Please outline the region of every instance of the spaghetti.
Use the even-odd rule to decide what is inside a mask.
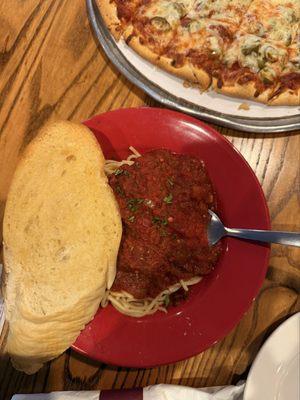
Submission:
[[[126,160],[119,161],[113,160],[106,160],[105,162],[104,169],[106,174],[109,175],[113,174],[117,169],[124,165],[133,165],[135,159],[141,157],[141,155],[134,147],[130,146],[129,149],[132,153]]]
[[[167,308],[169,301],[169,296],[177,291],[182,288],[186,291],[188,291],[190,286],[196,284],[201,281],[201,277],[197,276],[192,278],[188,280],[180,280],[180,282],[176,284],[171,286],[160,293],[154,298],[139,299],[135,299],[132,295],[124,291],[118,292],[111,291],[107,291],[101,303],[101,307],[106,307],[109,302],[119,311],[124,314],[135,317],[140,317],[153,314],[158,310],[167,313]]]
[[[179,280],[179,282],[165,289],[153,298],[148,297],[143,299],[137,299],[131,294],[124,290],[120,291],[107,290],[105,295],[101,303],[101,307],[106,307],[109,302],[120,312],[126,315],[134,317],[141,317],[153,314],[157,311],[167,312],[167,307],[170,301],[169,296],[182,288],[183,288],[186,293],[189,289],[189,286],[194,285],[201,281],[202,277],[197,276],[184,280]],[[119,161],[111,160],[106,160],[105,165],[105,171],[108,176],[111,175],[117,171],[124,165],[133,165],[137,158],[141,157],[141,155],[134,147],[130,146],[129,148],[132,153],[126,160]]]

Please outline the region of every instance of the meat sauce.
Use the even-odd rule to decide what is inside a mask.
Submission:
[[[210,218],[207,210],[216,208],[215,198],[213,188],[202,161],[187,155],[174,154],[167,150],[153,150],[138,158],[132,166],[125,165],[118,169],[110,176],[109,181],[119,204],[123,225],[123,233],[118,257],[116,278],[112,287],[113,291],[126,291],[138,299],[157,296],[161,291],[176,283],[181,279],[186,280],[196,276],[209,274],[215,266],[221,250],[219,245],[212,247],[208,246],[206,231]]]

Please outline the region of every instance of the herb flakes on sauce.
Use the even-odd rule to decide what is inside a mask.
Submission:
[[[152,219],[153,224],[166,226],[167,224],[168,226],[168,222],[166,218],[162,218],[157,216],[154,216]]]
[[[168,295],[166,295],[164,299],[164,306],[167,308],[169,306],[170,302],[170,296]]]
[[[117,176],[121,175],[130,176],[129,172],[127,170],[117,169],[116,169],[113,174],[116,176]]]
[[[129,217],[128,220],[128,221],[133,223],[135,219],[135,216],[133,215]]]
[[[135,212],[137,211],[139,206],[144,200],[145,199],[136,198],[132,198],[127,201],[127,207],[130,211]]]
[[[169,186],[173,187],[171,186],[174,186],[174,182],[173,179],[169,178],[168,177],[167,184],[168,182]]]
[[[173,195],[171,193],[162,200],[167,204],[172,204],[173,199]]]
[[[115,189],[118,194],[123,197],[125,196],[125,193],[123,189],[120,185],[117,185]]]

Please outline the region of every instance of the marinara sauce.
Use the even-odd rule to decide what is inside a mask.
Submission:
[[[135,161],[132,166],[125,165],[118,169],[110,176],[109,181],[119,204],[123,225],[123,233],[118,257],[116,278],[111,291],[126,291],[138,299],[157,296],[160,292],[182,279],[184,280],[210,273],[214,267],[220,254],[220,245],[209,247],[207,239],[207,227],[210,220],[208,210],[216,207],[214,191],[203,162],[191,156],[173,153],[167,150],[154,150],[146,153]]]

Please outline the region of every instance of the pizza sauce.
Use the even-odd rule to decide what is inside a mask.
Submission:
[[[209,247],[207,240],[207,227],[210,220],[208,210],[216,208],[215,194],[203,162],[196,158],[186,155],[176,154],[166,150],[154,150],[146,153],[135,161],[132,166],[124,165],[118,169],[110,176],[109,181],[119,205],[123,224],[123,234],[118,257],[116,278],[111,291],[126,291],[137,299],[154,298],[162,291],[180,280],[187,280],[193,277],[209,274],[215,266],[221,250],[220,245]]]

